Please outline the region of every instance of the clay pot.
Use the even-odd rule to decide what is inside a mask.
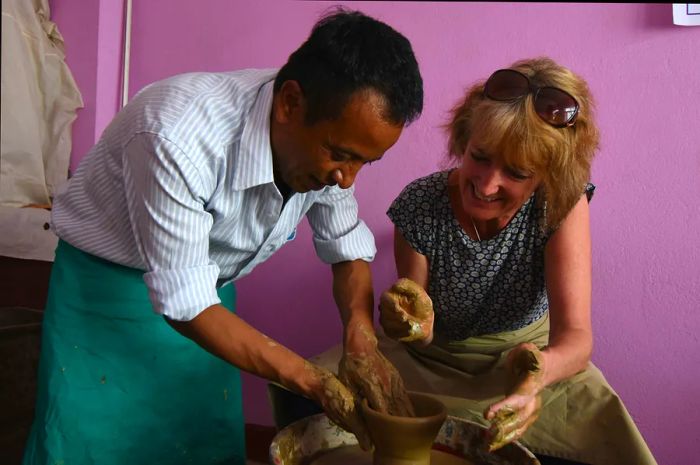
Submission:
[[[403,417],[384,414],[370,408],[365,398],[362,403],[362,412],[371,438],[374,445],[373,465],[429,465],[432,445],[447,415],[446,407],[439,401],[426,395],[410,391],[409,396],[415,409],[416,417]]]

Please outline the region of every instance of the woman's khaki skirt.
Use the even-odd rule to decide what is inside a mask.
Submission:
[[[542,409],[539,417],[519,441],[535,453],[596,465],[657,465],[654,458],[620,398],[593,364],[589,363],[588,368],[568,379],[547,387],[542,393]],[[441,400],[447,407],[450,415],[487,425],[483,413],[488,406],[504,397],[507,384],[505,362],[508,351],[523,342],[531,342],[542,348],[547,345],[549,332],[549,314],[523,329],[452,342],[435,341],[427,347],[421,348],[395,341],[379,334],[379,348],[401,373],[408,390],[428,393]],[[309,360],[336,372],[342,350],[342,346],[337,346]]]

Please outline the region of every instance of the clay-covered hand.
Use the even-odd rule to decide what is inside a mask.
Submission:
[[[407,342],[416,341],[426,345],[432,341],[434,316],[432,301],[423,288],[412,280],[405,278],[401,278],[393,284],[391,288],[386,291],[381,295],[379,307],[380,323],[387,335],[394,339]]]
[[[503,400],[492,405],[485,411],[484,417],[492,423],[488,431],[490,451],[498,449],[513,441],[519,439],[538,417],[541,406],[540,392],[544,389],[544,376],[545,370],[544,359],[539,349],[533,343],[524,343],[519,345],[509,353],[506,366],[510,376],[510,386],[507,396]]]
[[[376,337],[374,347],[367,348],[362,351],[353,352],[346,350],[339,364],[339,377],[350,389],[354,391],[358,399],[366,398],[369,406],[373,409],[383,413],[400,416],[415,416],[412,404],[409,398],[402,379],[398,371],[393,365],[376,347]]]
[[[330,371],[307,362],[306,367],[312,378],[312,395],[314,399],[323,409],[330,420],[342,428],[355,435],[361,448],[365,450],[371,449],[372,445],[363,419],[360,412],[357,400],[352,392]]]

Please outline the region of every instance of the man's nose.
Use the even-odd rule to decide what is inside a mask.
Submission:
[[[354,163],[346,166],[341,169],[337,169],[333,170],[331,177],[336,184],[342,189],[346,189],[352,186],[354,182],[356,176],[360,169],[362,165],[358,163]]]

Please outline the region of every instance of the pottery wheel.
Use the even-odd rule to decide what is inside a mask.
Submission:
[[[372,465],[372,453],[364,451],[357,445],[339,447],[322,453],[308,461],[305,465]],[[430,465],[475,465],[470,461],[441,451],[431,450],[431,456]]]

